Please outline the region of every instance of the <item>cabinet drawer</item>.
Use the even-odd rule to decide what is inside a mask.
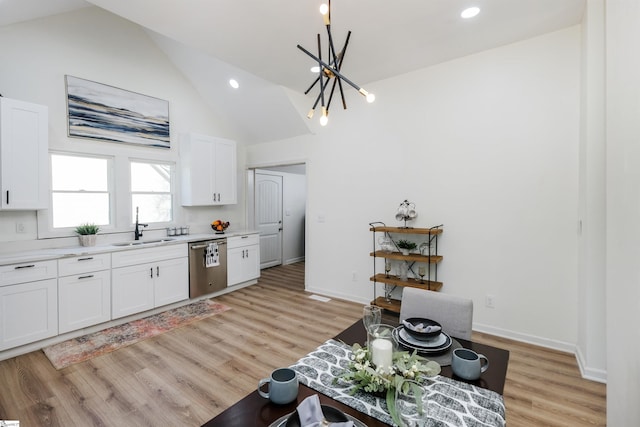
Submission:
[[[35,281],[57,277],[57,260],[50,260],[48,261],[44,261],[30,262],[0,266],[0,286],[3,286],[22,283]]]
[[[249,235],[229,237],[227,240],[228,249],[231,249],[244,246],[253,245],[259,245],[259,234],[251,234]]]
[[[59,276],[69,276],[94,271],[98,271],[110,269],[111,265],[111,254],[106,253],[102,254],[87,255],[67,258],[58,260],[58,272]]]
[[[188,252],[187,243],[181,244],[173,244],[162,246],[120,251],[112,253],[112,267],[114,268],[159,261],[163,260],[188,256]]]

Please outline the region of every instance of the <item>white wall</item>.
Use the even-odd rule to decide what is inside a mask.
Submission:
[[[289,159],[307,158],[308,199],[307,212],[306,286],[311,291],[366,302],[372,298],[369,221],[383,221],[390,225],[398,225],[393,218],[396,206],[405,199],[415,202],[420,216],[413,226],[425,227],[445,223],[439,250],[445,257],[439,269],[439,279],[444,282],[443,292],[466,295],[475,301],[475,328],[573,351],[577,338],[577,219],[580,76],[580,29],[575,27],[366,86],[378,96],[375,104],[367,104],[351,90],[347,98],[349,110],[333,107],[328,125],[311,136],[247,148],[247,163],[282,163]],[[486,294],[494,295],[495,309],[487,309],[484,303]]]
[[[198,94],[140,27],[97,8],[87,8],[79,11],[0,28],[0,91],[4,96],[47,105],[49,109],[49,145],[51,149],[107,154],[122,158],[131,157],[178,161],[178,142],[180,133],[191,131],[234,139],[223,121],[214,116]],[[171,150],[143,148],[130,145],[95,141],[67,137],[65,74],[79,77],[164,99],[169,101],[171,127]],[[19,242],[18,246],[2,244],[0,250],[30,249],[38,246],[77,245],[77,238],[37,241],[36,216],[34,212],[0,212],[0,242]],[[176,224],[190,223],[193,232],[210,231],[209,222],[218,217],[229,219],[235,227],[244,228],[244,203],[243,182],[244,149],[241,145],[238,152],[239,166],[238,182],[240,190],[238,206],[211,208],[177,208]],[[15,222],[25,222],[27,230],[26,234],[16,234]],[[132,230],[126,230],[121,239],[129,235]]]
[[[578,274],[579,292],[579,328],[577,354],[584,377],[606,381],[606,332],[605,289],[606,271],[604,260],[606,255],[606,178],[605,109],[605,63],[604,0],[592,0],[587,3],[582,28],[582,67],[583,71],[581,105],[580,167],[579,216],[581,220],[581,233],[578,240],[579,258]]]
[[[640,24],[640,5],[637,1],[619,0],[606,0],[606,49],[607,55],[606,86],[607,192],[606,288],[607,370],[607,426],[639,426],[640,422],[640,366],[639,360],[640,348],[640,266],[638,260],[638,243],[640,239],[640,98]]]

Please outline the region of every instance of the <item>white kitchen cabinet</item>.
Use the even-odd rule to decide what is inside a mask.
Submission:
[[[227,286],[232,286],[241,283],[256,279],[260,276],[259,235],[256,234],[240,236],[235,236],[227,238]]]
[[[49,178],[48,155],[48,107],[6,98],[0,96],[0,176],[1,196],[0,209],[7,210],[33,210],[48,208],[48,182]]]
[[[186,299],[188,298],[188,253],[187,244],[178,244],[116,252],[112,253],[112,318],[114,319],[137,313]]]
[[[182,198],[182,206],[199,206],[237,204],[237,185],[236,143],[230,140],[190,133],[182,136],[180,142],[180,151]]]
[[[58,331],[58,321],[57,274],[56,261],[47,261],[1,266],[0,271],[0,351],[26,344],[57,335]]]
[[[59,277],[58,282],[58,301],[59,333],[64,333],[105,322],[111,320],[111,255],[107,253],[74,257],[61,259],[58,262]]]

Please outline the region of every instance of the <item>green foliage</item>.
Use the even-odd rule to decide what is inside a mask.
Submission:
[[[346,372],[336,378],[334,382],[346,381],[353,384],[351,391],[352,395],[360,391],[371,393],[385,393],[387,408],[394,422],[399,423],[395,408],[395,393],[398,388],[405,393],[411,388],[415,392],[422,393],[419,383],[423,378],[435,376],[440,373],[442,367],[436,362],[430,361],[418,355],[415,350],[412,354],[406,351],[393,353],[393,366],[388,372],[377,368],[372,364],[370,351],[357,343],[352,346],[351,362]]]
[[[406,240],[402,239],[397,242],[397,246],[402,249],[414,250],[417,246],[416,243]]]
[[[76,233],[80,235],[90,235],[97,234],[99,230],[99,226],[98,226],[94,224],[85,223],[87,224],[83,224],[76,227],[75,232]]]

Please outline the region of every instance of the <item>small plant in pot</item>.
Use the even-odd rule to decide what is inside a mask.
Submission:
[[[409,255],[410,252],[416,249],[417,246],[416,243],[406,240],[399,240],[397,243],[398,248],[399,248],[403,255]]]
[[[94,246],[96,243],[96,235],[99,230],[99,226],[92,224],[86,223],[76,227],[75,231],[79,236],[80,242],[82,246]]]

